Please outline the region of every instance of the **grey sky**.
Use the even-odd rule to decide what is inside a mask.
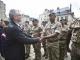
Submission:
[[[3,3],[6,3],[6,14],[8,15],[10,9],[17,9],[21,10],[22,13],[29,15],[32,17],[38,17],[38,15],[42,13],[44,10],[44,9],[48,8],[46,9],[54,9],[54,10],[58,7],[62,8],[65,7],[69,6],[71,2],[72,6],[72,8],[75,13],[75,16],[78,17],[80,16],[79,11],[80,13],[79,7],[80,9],[80,0],[1,0],[5,2]]]

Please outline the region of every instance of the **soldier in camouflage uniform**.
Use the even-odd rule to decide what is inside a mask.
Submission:
[[[72,38],[71,36],[72,45],[71,56],[71,60],[80,60],[80,20],[76,20],[72,23],[74,24],[71,24],[72,32]]]
[[[38,23],[40,22],[36,19],[33,19],[32,24],[33,22],[32,32],[31,32],[33,37],[40,37],[41,35],[42,30],[41,27],[39,27]],[[38,44],[33,44],[33,46],[35,54],[35,60],[41,60],[41,43],[36,43]]]
[[[60,20],[60,21],[62,25],[60,37],[59,42],[59,44],[60,56],[59,60],[64,60],[64,58],[67,54],[67,44],[66,44],[68,40],[67,41],[68,37],[68,33],[70,29],[69,28],[67,24],[67,21],[64,19]]]
[[[24,30],[25,33],[29,35],[30,35],[31,28],[29,24],[29,21],[25,21]],[[25,57],[26,58],[28,58],[30,53],[30,45],[26,44],[28,45],[25,45],[25,54],[26,52]]]
[[[49,60],[59,60],[59,41],[58,37],[61,31],[61,24],[59,22],[55,22],[55,16],[56,18],[55,13],[51,13],[50,15],[49,13],[50,22],[47,23],[45,30],[47,34],[47,36],[42,37],[43,41],[45,39],[47,39],[47,44],[49,57]]]
[[[47,45],[46,46],[47,40],[43,40],[42,43],[44,49],[44,53],[43,58],[44,56],[47,60],[48,56]],[[42,34],[40,35],[45,36],[47,35],[45,31],[45,27],[47,23],[47,21],[42,21],[41,27],[42,29]]]

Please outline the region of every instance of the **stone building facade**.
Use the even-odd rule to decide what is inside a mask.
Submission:
[[[72,12],[72,6],[71,3],[69,7],[59,8],[59,6],[56,10],[52,9],[51,10],[45,9],[43,13],[40,15],[39,16],[39,20],[42,21],[49,21],[49,16],[47,16],[51,13],[55,13],[56,15],[56,21],[60,21],[62,19],[67,19],[70,24],[73,20],[74,22],[74,12]]]
[[[3,1],[0,0],[0,20],[3,19],[7,18],[6,17],[6,13],[5,15],[6,11],[6,6]]]
[[[48,15],[50,14],[50,10],[46,9],[45,9],[43,13],[39,15],[39,21],[48,21],[49,19]]]
[[[63,19],[69,20],[67,21],[70,22],[74,21],[74,12],[72,12],[72,7],[71,9],[72,5],[70,5],[70,7],[61,8],[60,10],[59,6],[56,11],[55,10],[56,14],[57,18],[56,16],[57,21],[59,21]]]

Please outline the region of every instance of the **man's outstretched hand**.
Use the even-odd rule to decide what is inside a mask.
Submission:
[[[44,35],[43,37],[40,38],[41,41],[44,41],[46,39]]]
[[[37,38],[40,43],[44,41],[45,39],[46,41],[45,36],[42,37],[37,37]]]
[[[41,37],[37,37],[37,40],[41,43],[42,42]]]

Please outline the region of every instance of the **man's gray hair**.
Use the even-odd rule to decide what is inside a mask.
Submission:
[[[9,17],[12,18],[14,17],[12,16],[21,15],[19,12],[19,10],[11,9],[9,13]]]

